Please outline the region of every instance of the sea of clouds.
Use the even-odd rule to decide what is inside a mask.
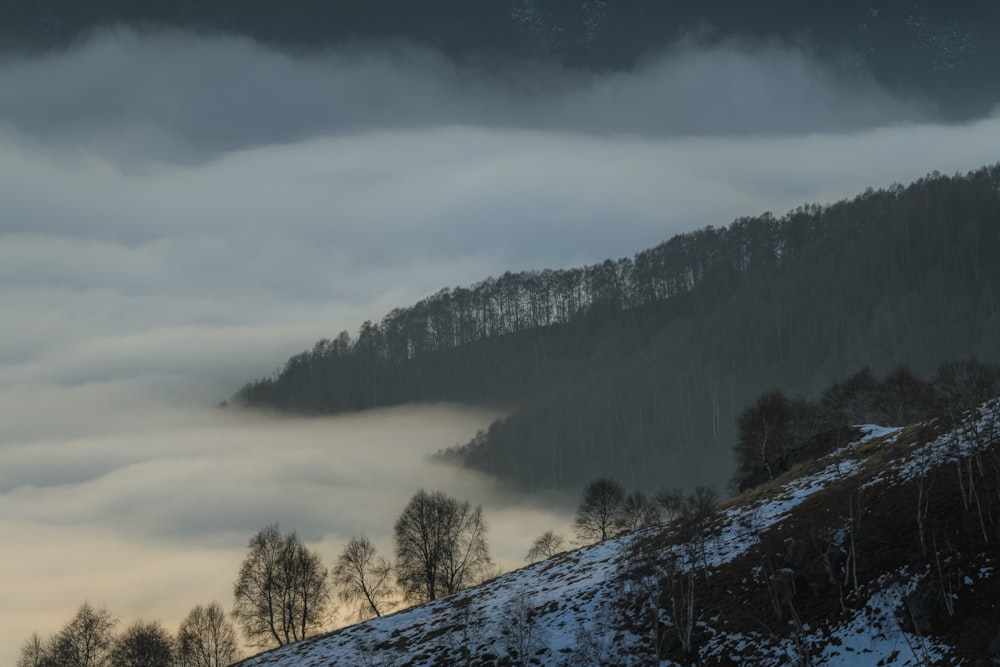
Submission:
[[[0,55],[0,203],[0,565],[8,574],[0,585],[0,660],[12,664],[18,646],[33,630],[47,636],[68,620],[82,600],[105,606],[124,620],[159,618],[173,630],[190,607],[216,599],[229,606],[232,582],[250,534],[272,521],[295,530],[331,564],[348,537],[365,532],[388,551],[393,521],[413,491],[434,487],[485,506],[494,554],[505,568],[516,567],[534,537],[550,527],[569,532],[565,505],[514,497],[488,478],[428,463],[427,454],[470,438],[498,413],[455,406],[418,406],[333,418],[291,418],[215,408],[244,382],[274,372],[289,355],[447,286],[468,284],[506,270],[564,267],[632,254],[683,231],[810,202],[827,202],[936,171],[970,170],[998,159],[1000,120],[994,116],[960,126],[937,124],[932,105],[887,91],[858,71],[817,62],[794,50],[736,45],[655,53],[633,71],[598,75],[524,65],[468,67],[416,48],[286,53],[233,37],[111,29],[58,53]]]

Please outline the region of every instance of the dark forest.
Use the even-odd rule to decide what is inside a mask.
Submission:
[[[762,392],[779,387],[789,393],[810,396],[863,367],[884,374],[901,365],[926,376],[945,360],[974,357],[989,363],[1000,359],[1000,321],[995,297],[1000,281],[1000,167],[994,165],[962,176],[930,175],[908,186],[871,189],[853,199],[825,206],[805,205],[780,217],[764,214],[680,235],[631,257],[573,269],[509,273],[466,287],[446,288],[408,308],[393,309],[380,323],[364,322],[355,340],[346,332],[290,359],[275,376],[246,384],[235,397],[248,406],[322,415],[413,402],[453,401],[501,406],[512,411],[469,443],[442,454],[445,458],[492,473],[527,489],[571,488],[609,473],[633,486],[724,484],[731,475],[736,416]]]

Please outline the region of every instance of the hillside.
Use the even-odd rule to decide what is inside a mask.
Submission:
[[[709,513],[566,553],[432,603],[326,634],[246,660],[242,666],[311,667],[322,665],[676,665],[696,663],[707,665],[859,665],[994,664],[1000,657],[997,563],[1000,548],[1000,398],[948,418],[892,429],[868,425],[843,430],[844,445],[821,459],[800,465],[780,478]]]
[[[683,234],[633,256],[580,268],[503,274],[468,287],[445,289],[412,306],[391,311],[380,323],[365,323],[355,341],[345,333],[290,359],[279,374],[247,384],[236,399],[250,406],[309,413],[331,413],[404,403],[442,400],[512,405],[513,411],[466,446],[451,449],[446,457],[528,489],[573,488],[605,475],[636,487],[723,485],[730,479],[735,417],[761,393],[776,387],[809,397],[866,365],[881,375],[902,364],[925,376],[945,360],[976,356],[986,362],[1000,361],[1000,260],[1000,166],[951,177],[935,174],[910,185],[867,191],[858,197],[826,206],[804,206],[779,217],[766,214]]]

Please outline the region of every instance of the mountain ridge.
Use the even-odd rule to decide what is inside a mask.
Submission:
[[[767,214],[680,235],[632,257],[569,270],[508,274],[465,288],[445,289],[411,307],[392,310],[380,324],[364,323],[356,342],[346,333],[291,358],[278,375],[245,385],[236,398],[246,405],[321,413],[413,400],[507,401],[517,408],[466,446],[452,451],[452,459],[528,489],[573,488],[600,476],[613,476],[634,487],[725,485],[738,413],[763,392],[776,387],[808,397],[866,365],[879,374],[903,364],[924,375],[946,360],[975,356],[985,362],[1000,362],[1000,316],[994,297],[1000,290],[1000,238],[995,225],[1000,212],[1000,165],[953,177],[933,174],[908,186],[892,186],[824,207],[803,206],[779,218]]]

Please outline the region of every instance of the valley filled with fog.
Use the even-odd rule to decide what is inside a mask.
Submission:
[[[284,53],[238,38],[113,29],[97,33],[66,51],[0,57],[0,425],[0,562],[9,574],[0,586],[0,661],[10,663],[25,636],[55,631],[87,599],[123,618],[159,618],[172,630],[192,606],[216,599],[229,607],[232,583],[250,535],[272,521],[295,531],[331,563],[350,536],[365,533],[389,553],[392,522],[417,488],[439,489],[484,507],[492,552],[505,569],[518,566],[532,539],[550,527],[568,532],[569,505],[552,499],[516,498],[488,478],[427,462],[428,454],[469,439],[498,415],[500,409],[418,405],[333,418],[296,418],[215,407],[245,381],[274,372],[287,356],[448,286],[464,285],[509,270],[568,267],[632,254],[682,232],[766,211],[778,214],[806,202],[828,202],[937,170],[951,174],[997,160],[1000,117],[951,126],[938,123],[932,105],[882,89],[859,72],[821,64],[792,49],[737,46],[669,51],[650,57],[634,71],[600,75],[518,65],[470,67],[415,48]]]

